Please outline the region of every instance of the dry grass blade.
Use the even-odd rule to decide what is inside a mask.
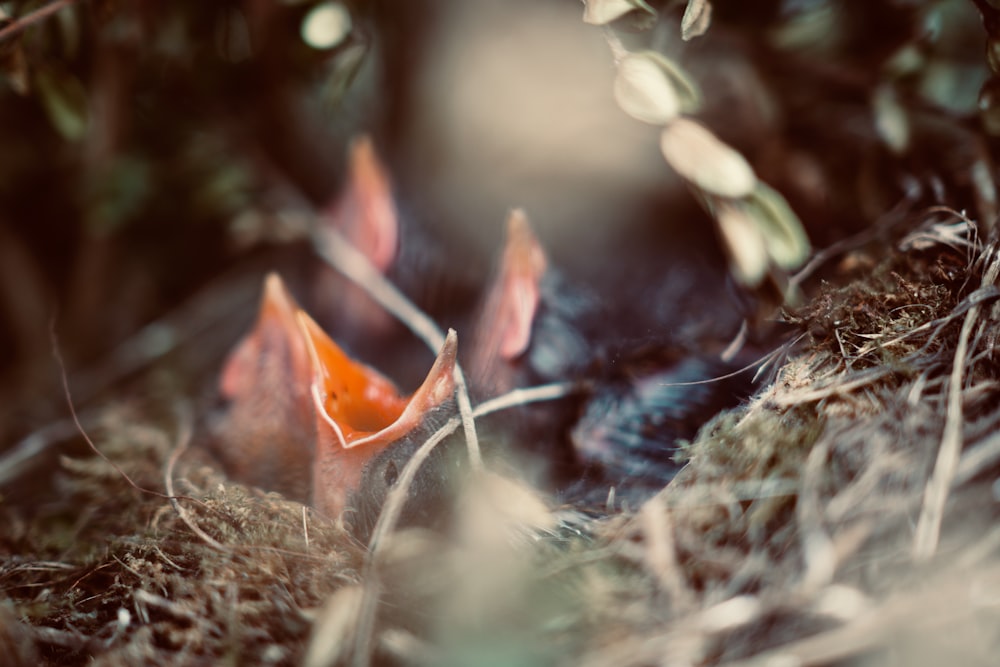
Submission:
[[[396,485],[389,494],[375,527],[370,543],[370,552],[365,564],[364,575],[365,586],[358,605],[357,628],[354,638],[352,666],[357,667],[368,667],[374,646],[373,643],[380,585],[375,566],[380,547],[385,544],[388,536],[394,529],[409,494],[409,490],[417,473],[432,452],[445,438],[456,430],[460,422],[459,418],[453,418],[430,437],[412,456],[401,473]]]
[[[0,457],[0,488],[13,482],[30,470],[44,463],[44,454],[50,449],[79,434],[79,429],[73,420],[65,420],[52,423],[30,434],[19,441]],[[81,418],[81,424],[89,429],[97,421],[94,415],[84,414]]]
[[[816,590],[830,583],[834,576],[837,565],[837,560],[833,540],[823,525],[823,512],[820,496],[821,480],[829,453],[828,441],[822,441],[815,445],[809,454],[802,476],[801,488],[796,505],[796,514],[799,527],[802,552],[804,561],[803,588],[807,590]]]
[[[365,587],[357,600],[356,631],[354,636],[352,664],[356,667],[368,667],[372,653],[380,585],[375,566],[380,549],[395,528],[417,473],[435,448],[447,437],[455,431],[461,422],[460,418],[452,418],[427,439],[413,455],[404,467],[396,484],[390,492],[372,534],[364,571]],[[478,418],[494,412],[534,402],[559,399],[567,395],[574,387],[566,384],[554,384],[516,390],[480,405],[473,412],[473,417]]]
[[[193,426],[193,419],[189,407],[183,404],[177,408],[178,418],[178,425],[177,442],[164,469],[164,485],[171,505],[180,518],[192,531],[196,535],[211,548],[221,552],[231,551],[209,535],[197,525],[180,503],[174,492],[173,472],[177,462],[191,441]]]
[[[839,395],[847,395],[864,386],[869,385],[892,374],[895,370],[885,367],[877,367],[855,373],[851,376],[837,377],[827,383],[798,389],[791,389],[778,392],[772,399],[777,406],[788,407],[799,404],[812,402]]]
[[[923,504],[914,539],[913,551],[916,559],[925,560],[933,556],[936,550],[948,494],[957,471],[963,440],[962,430],[963,426],[963,381],[969,349],[969,340],[980,313],[978,302],[966,313],[956,346],[948,388],[947,407],[945,426],[933,474],[926,487]],[[1000,275],[1000,257],[993,253],[992,260],[983,275],[983,287],[995,286]]]
[[[954,573],[949,576],[939,577],[914,592],[900,593],[859,615],[848,623],[831,630],[760,653],[750,658],[722,663],[723,667],[769,667],[775,665],[801,665],[828,664],[859,656],[885,645],[887,637],[897,637],[918,644],[932,645],[936,642],[946,643],[941,633],[942,629],[956,630],[974,620],[989,603],[968,586],[967,575]],[[995,564],[978,572],[977,584],[984,590],[995,591],[1000,582],[1000,570]],[[919,649],[910,647],[908,655],[918,655]]]

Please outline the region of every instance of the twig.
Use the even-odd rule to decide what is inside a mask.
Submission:
[[[76,411],[70,389],[64,361],[59,347],[57,335],[55,331],[55,317],[50,323],[50,334],[53,356],[59,369],[66,402],[71,415],[72,423],[91,451],[113,468],[125,481],[129,486],[141,493],[169,500],[174,503],[179,499],[185,499],[204,504],[199,499],[188,496],[173,496],[172,481],[167,494],[143,487],[138,484],[119,466],[98,448],[85,429]],[[186,423],[182,425],[184,440],[182,444],[186,446],[191,437],[191,419],[188,413]],[[177,456],[182,448],[178,446],[168,463],[168,481]]]
[[[995,301],[1000,297],[1000,290],[997,286],[989,285],[978,289],[966,297],[948,314],[922,324],[906,331],[893,338],[878,343],[878,348],[886,348],[930,329],[934,329],[921,348],[912,354],[908,358],[916,357],[926,351],[942,332],[947,325],[966,314],[972,307]],[[881,334],[855,334],[864,338],[877,339]],[[875,348],[859,350],[860,355],[866,354]],[[911,304],[911,306],[919,305],[923,306],[925,304]]]
[[[435,353],[444,345],[445,335],[433,320],[417,307],[377,269],[372,264],[363,253],[358,250],[340,233],[332,229],[323,229],[313,237],[313,248],[321,259],[348,278],[365,291],[377,302],[396,317]]]
[[[156,594],[140,588],[133,593],[133,597],[136,602],[161,610],[180,620],[187,621],[199,626],[204,625],[204,620],[192,609],[184,606],[174,601]]]
[[[238,270],[226,274],[161,318],[150,323],[120,343],[98,363],[73,376],[78,401],[85,403],[113,384],[147,367],[196,339],[200,347],[205,347],[205,337],[200,334],[219,330],[219,326],[238,320],[258,298],[259,280],[255,265],[254,271]],[[223,353],[239,331],[230,325],[232,338],[227,332],[217,351],[209,349],[214,358]]]
[[[168,460],[164,474],[164,484],[170,503],[182,521],[200,538],[212,548],[224,553],[230,550],[202,530],[187,513],[186,509],[182,507],[174,494],[173,481],[173,470],[182,453],[186,450],[192,436],[192,424],[193,420],[189,409],[185,403],[178,408],[179,425],[176,445]]]
[[[621,40],[613,31],[609,26],[603,26],[602,33],[609,47],[616,66],[629,54]]]
[[[581,386],[576,384],[568,383],[557,383],[517,389],[479,404],[473,411],[473,417],[478,418],[499,411],[536,402],[555,400],[568,396],[582,390]]]
[[[884,367],[874,367],[855,374],[853,379],[844,381],[835,381],[828,385],[810,389],[790,390],[774,396],[770,399],[779,407],[789,407],[795,405],[819,400],[840,394],[848,393],[858,388],[872,383],[895,372],[895,369]]]
[[[310,541],[308,528],[307,515],[307,509],[304,504],[302,507],[302,521],[304,540],[305,548],[307,552],[310,547]]]
[[[45,644],[75,651],[82,651],[89,640],[81,633],[74,630],[68,631],[46,626],[33,627],[27,624],[18,624],[17,631],[26,633],[35,644]]]
[[[468,450],[471,465],[474,470],[482,469],[483,463],[477,435],[472,406],[465,377],[457,360],[454,371],[454,377],[456,384],[456,393],[458,406]]]
[[[260,277],[254,273],[253,280],[248,280],[248,270],[242,269],[228,273],[163,317],[149,324],[120,343],[98,361],[80,372],[74,372],[73,404],[84,406],[111,386],[197,339],[199,344],[199,353],[217,359],[240,331],[228,323],[239,320],[236,315],[245,312],[258,298]],[[219,330],[220,325],[228,325],[232,330],[232,337],[224,340],[225,345],[207,345],[203,332]],[[21,409],[16,396],[0,396],[0,423]],[[50,322],[50,340],[56,341]],[[65,366],[61,359],[56,358],[60,368]],[[262,270],[260,262],[252,268]]]
[[[445,335],[433,320],[417,307],[397,288],[359,251],[341,234],[334,229],[326,228],[314,233],[313,247],[319,257],[364,290],[379,304],[403,323],[436,354],[445,343]],[[454,373],[458,398],[458,405],[462,420],[471,465],[475,468],[482,467],[482,458],[466,382],[460,364],[456,362]],[[311,225],[315,229],[320,229],[320,225]]]
[[[59,368],[64,395],[73,423],[83,439],[93,452],[112,467],[131,487],[142,493],[146,493],[163,498],[169,497],[154,490],[144,488],[135,483],[127,473],[99,449],[90,437],[81,422],[75,408],[70,389],[64,361],[61,353],[55,328],[55,317],[50,321],[50,335],[53,356]]]
[[[19,34],[31,26],[46,19],[64,8],[77,2],[77,0],[56,0],[56,1],[22,17],[15,20],[0,31],[0,43],[12,38]]]
[[[716,506],[730,502],[741,502],[783,497],[794,497],[798,495],[801,485],[798,480],[786,478],[768,479],[728,480],[720,482],[706,482],[680,486],[668,485],[659,492],[669,509],[685,509]],[[725,493],[725,500],[719,499],[720,493]]]
[[[46,426],[28,435],[22,439],[0,458],[0,489],[43,462],[42,456],[48,449],[66,441],[70,438],[79,434],[81,428],[71,419],[66,419]],[[87,422],[89,428],[95,420],[93,415],[85,414],[83,421]]]
[[[364,573],[365,589],[359,603],[352,664],[356,667],[368,667],[370,660],[380,583],[374,568],[377,553],[397,523],[415,476],[436,446],[456,430],[461,422],[460,418],[452,418],[434,433],[412,456],[404,467],[396,484],[389,493],[369,543],[369,554],[365,564]],[[569,383],[561,383],[516,390],[481,404],[471,411],[472,417],[477,418],[505,409],[534,402],[559,399],[569,394],[577,388]]]
[[[912,203],[913,196],[905,196],[891,211],[887,212],[879,221],[855,235],[842,239],[819,251],[810,259],[808,263],[789,278],[789,290],[795,290],[823,265],[835,257],[856,248],[859,248],[876,239],[882,234],[907,218],[905,214],[906,207]]]

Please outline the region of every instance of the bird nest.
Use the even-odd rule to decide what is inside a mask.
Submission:
[[[796,332],[769,362],[772,377],[745,406],[719,414],[679,451],[687,465],[667,487],[640,506],[603,516],[554,505],[533,489],[489,470],[469,473],[448,535],[414,527],[383,530],[369,548],[309,507],[227,480],[191,442],[192,411],[174,395],[156,403],[124,400],[105,408],[85,429],[101,457],[84,448],[62,456],[51,470],[33,472],[33,489],[44,476],[48,491],[0,506],[0,582],[7,598],[0,606],[0,641],[8,663],[169,664],[424,664],[723,665],[832,664],[863,657],[879,664],[928,664],[959,655],[964,664],[990,664],[997,647],[994,587],[1000,585],[995,484],[1000,454],[994,349],[998,314],[997,244],[976,238],[977,226],[955,214],[932,210],[894,239],[892,252],[862,239],[825,254],[825,279],[782,316]]]
[[[346,91],[359,72],[369,26],[330,51],[330,15],[371,6],[386,65],[385,80],[427,78],[401,67],[439,34],[410,24],[433,13],[419,3],[75,3],[61,0],[29,13],[37,3],[11,2],[23,18],[0,17],[1,214],[22,224],[17,234],[0,225],[0,351],[17,372],[4,376],[2,432],[9,435],[52,420],[2,453],[0,466],[0,662],[10,665],[582,665],[586,667],[665,665],[995,664],[998,647],[1000,417],[996,349],[1000,318],[1000,243],[992,151],[999,134],[1000,10],[989,2],[907,2],[648,3],[641,0],[587,0],[585,20],[600,26],[616,71],[613,95],[625,113],[657,128],[660,153],[677,174],[669,187],[695,198],[713,219],[653,208],[683,238],[703,220],[716,226],[734,276],[750,288],[776,287],[795,304],[760,314],[755,327],[780,342],[759,366],[757,391],[745,404],[714,416],[676,455],[683,468],[663,489],[637,505],[609,497],[606,512],[563,505],[489,464],[462,469],[447,532],[396,524],[407,483],[436,440],[431,438],[403,470],[368,543],[308,506],[229,479],[198,441],[204,402],[193,397],[235,339],[259,286],[220,275],[231,263],[268,264],[248,251],[233,261],[232,241],[286,243],[284,267],[321,254],[396,316],[406,311],[432,339],[442,333],[337,244],[301,248],[306,227],[296,214],[332,200],[331,134],[294,102]],[[33,413],[48,361],[44,306],[64,286],[63,326],[77,340],[77,360],[102,359],[62,387],[81,412],[59,422],[50,404]],[[406,85],[377,104],[393,137],[392,117],[424,109],[412,126],[449,125],[451,116],[416,103],[445,95]],[[465,180],[433,170],[439,145],[410,144],[416,172],[461,205]],[[493,154],[519,156],[531,143],[494,130],[498,117],[483,116],[480,134],[458,131],[455,146],[495,141]],[[665,43],[663,25],[687,42],[708,30],[714,3],[722,39],[671,57],[649,50]],[[547,169],[542,200],[589,207],[579,184],[549,194]],[[455,160],[461,175],[491,180],[503,170]],[[686,300],[719,307],[682,269]],[[368,109],[364,84],[334,125]],[[534,98],[518,91],[494,106],[505,116]],[[472,453],[475,407],[459,391]],[[596,148],[597,160],[577,160],[582,173],[620,153]],[[593,215],[623,221],[617,198]],[[811,257],[794,205],[820,250]],[[641,154],[631,179],[656,174]],[[514,392],[490,407],[514,406],[530,395]],[[561,117],[553,135],[579,139]],[[587,105],[574,102],[559,110],[572,118]],[[623,300],[645,302],[642,289],[625,292]],[[555,88],[541,67],[541,89]],[[648,44],[631,36],[645,26]]]

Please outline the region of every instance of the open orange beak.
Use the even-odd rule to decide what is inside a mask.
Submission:
[[[540,284],[547,267],[546,256],[523,211],[516,209],[508,215],[505,246],[498,269],[493,279],[480,314],[470,367],[471,374],[479,386],[494,384],[501,378],[496,377],[497,364],[514,361],[526,351],[530,343],[532,328],[540,300]],[[514,388],[501,386],[493,389],[504,391]]]
[[[423,384],[409,397],[401,396],[393,383],[373,369],[352,359],[338,347],[307,314],[299,311],[298,323],[309,352],[312,368],[311,394],[316,416],[316,447],[313,474],[313,504],[318,510],[334,518],[343,511],[351,494],[358,490],[365,466],[375,455],[421,426],[428,412],[451,398],[455,390],[454,378],[457,350],[457,337],[451,332]]]
[[[289,497],[304,500],[307,496],[315,427],[309,392],[312,368],[307,345],[301,334],[296,314],[300,309],[277,274],[271,273],[266,277],[259,313],[253,328],[237,345],[226,361],[220,377],[219,393],[228,403],[227,413],[219,433],[218,453],[231,476],[251,484],[278,491]]]

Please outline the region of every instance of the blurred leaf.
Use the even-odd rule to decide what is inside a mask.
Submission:
[[[360,585],[354,584],[345,586],[329,597],[317,616],[302,664],[307,667],[321,667],[338,663],[350,650],[364,594],[364,589]]]
[[[86,216],[86,223],[92,233],[101,234],[112,232],[123,226],[136,217],[153,192],[153,175],[149,164],[136,157],[120,157],[111,164],[110,168],[91,178],[88,206]]]
[[[68,7],[59,11],[55,14],[63,44],[63,51],[67,57],[73,58],[78,56],[81,38],[81,29],[78,15],[74,7]]]
[[[620,62],[614,88],[615,98],[621,108],[634,118],[644,122],[660,125],[665,124],[682,112],[691,113],[700,106],[700,94],[695,84],[677,64],[656,51],[646,51],[629,55]]]
[[[988,42],[986,52],[988,65],[994,74],[1000,73],[1000,41],[991,38]]]
[[[923,69],[919,82],[919,91],[921,96],[935,105],[958,115],[974,114],[978,94],[989,75],[989,71],[978,63],[971,65],[937,59],[931,59]]]
[[[224,138],[209,132],[199,132],[190,136],[171,169],[178,185],[187,196],[187,205],[201,216],[229,218],[250,205],[249,196],[252,177],[243,162],[233,157],[231,147]]]
[[[681,22],[681,33],[683,41],[687,41],[702,35],[708,30],[711,22],[712,6],[709,0],[688,0]]]
[[[584,22],[593,25],[605,25],[630,13],[637,11],[654,20],[657,12],[643,0],[587,0],[584,15]]]
[[[73,74],[56,64],[49,64],[37,67],[35,77],[39,98],[52,125],[68,141],[79,141],[86,131],[88,123],[88,104],[86,92],[82,84]]]
[[[875,118],[875,126],[879,136],[892,152],[900,154],[906,151],[909,146],[911,130],[908,114],[900,103],[894,87],[890,84],[881,84],[873,93],[871,104]]]
[[[986,159],[978,159],[969,170],[969,178],[975,193],[978,212],[981,220],[993,220],[997,214],[997,188],[993,176],[992,164]]]
[[[339,104],[344,98],[363,65],[368,51],[367,44],[355,44],[338,53],[334,59],[324,92],[324,100],[333,105]]]
[[[663,69],[646,54],[631,54],[619,62],[617,76],[614,83],[614,96],[619,106],[632,117],[644,122],[656,125],[666,124],[680,113],[680,100]]]
[[[250,58],[253,53],[249,29],[244,14],[239,10],[234,8],[225,9],[217,16],[215,26],[215,40],[216,50],[223,59],[232,63],[242,62]]]
[[[780,269],[791,270],[797,268],[807,259],[810,251],[810,243],[800,220],[781,194],[763,182],[758,181],[753,193],[742,204],[749,215],[756,223],[761,234],[769,257]]]
[[[325,2],[315,6],[306,14],[301,25],[301,37],[306,44],[315,49],[330,49],[340,44],[350,33],[352,29],[352,23],[351,16],[347,8],[339,2]]]
[[[701,93],[696,83],[678,63],[655,51],[643,52],[659,66],[667,76],[679,98],[681,105],[681,112],[686,113],[694,113],[701,107]]]
[[[883,65],[883,69],[889,77],[900,79],[918,73],[926,64],[926,56],[921,49],[914,44],[908,43],[897,50]]]
[[[709,130],[695,121],[685,118],[677,118],[662,131],[660,144],[662,153],[671,167],[687,180],[705,192],[727,198],[741,198],[751,194],[757,181],[754,170],[741,154],[720,140]]]
[[[819,55],[832,53],[842,42],[849,31],[845,24],[848,11],[846,7],[827,2],[801,3],[777,28],[771,31],[770,38],[773,44],[779,49]]]
[[[979,96],[978,105],[979,116],[982,126],[987,134],[995,137],[1000,135],[1000,80],[992,78],[983,86]]]
[[[734,202],[720,201],[714,208],[714,213],[721,239],[730,261],[730,272],[741,284],[752,287],[758,286],[766,275],[769,264],[769,257],[764,237],[758,225],[745,208]]]
[[[250,187],[250,176],[245,167],[238,163],[221,163],[215,169],[207,173],[192,193],[192,203],[195,210],[208,214],[217,212],[222,213],[229,213],[239,210],[247,204],[247,194]]]

